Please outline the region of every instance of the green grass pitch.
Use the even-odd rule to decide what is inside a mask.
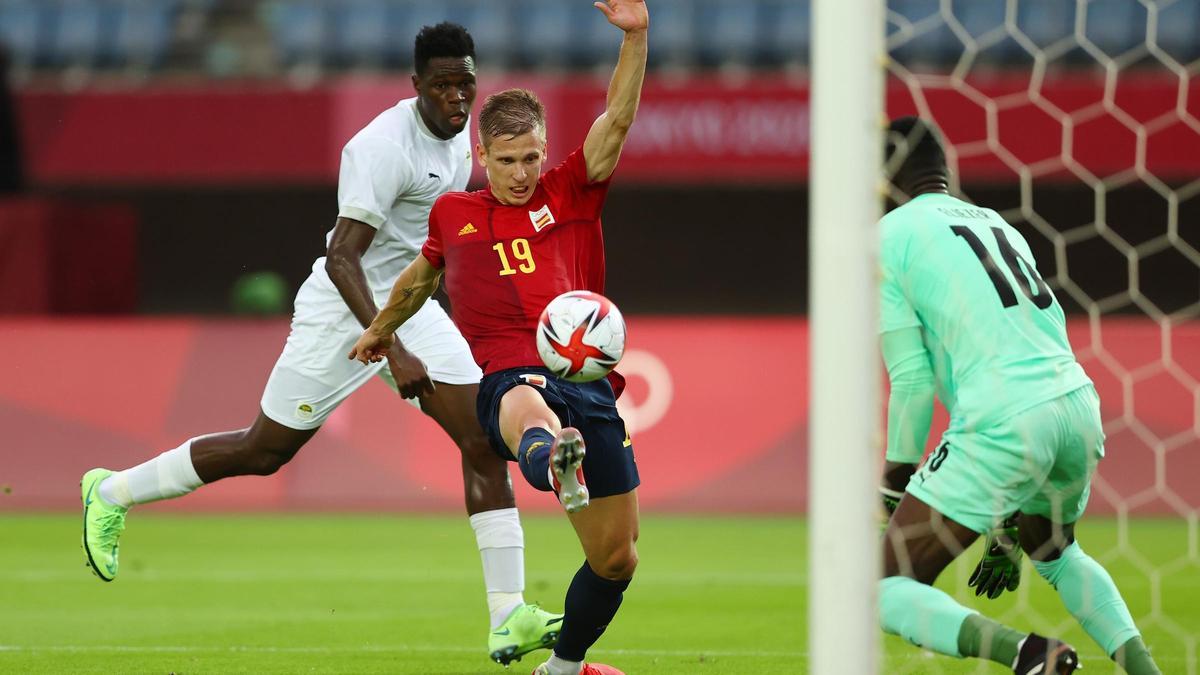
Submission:
[[[477,552],[466,518],[449,516],[177,516],[142,512],[133,514],[122,544],[121,578],[104,585],[84,568],[77,515],[0,515],[5,571],[0,577],[0,672],[10,673],[472,673],[502,675],[505,671],[485,658],[486,614]],[[806,673],[806,529],[799,518],[669,517],[648,515],[643,522],[640,569],[620,614],[591,655],[635,675]],[[1116,522],[1097,518],[1080,526],[1081,542],[1110,568],[1166,673],[1195,673],[1200,622],[1200,569],[1186,525],[1179,521],[1133,521],[1119,550]],[[560,610],[564,591],[582,556],[563,517],[526,517],[527,599]],[[1069,619],[1048,587],[1028,569],[1018,597],[978,602],[975,606],[1018,627],[1058,633],[1077,644],[1089,673],[1113,672],[1097,648]],[[999,666],[926,655],[894,638],[885,639],[884,673],[1003,673]],[[941,586],[954,594],[970,572],[964,561],[943,575]],[[537,651],[507,672],[528,673],[544,656]]]

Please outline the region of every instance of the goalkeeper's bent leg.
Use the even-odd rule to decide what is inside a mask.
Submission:
[[[893,576],[879,581],[880,620],[883,631],[903,637],[912,644],[946,655],[960,658],[965,656],[985,658],[1012,667],[1017,657],[1020,645],[1026,634],[998,623],[962,606],[942,591],[907,577]]]
[[[1118,661],[1132,675],[1156,675],[1160,673],[1141,640],[1128,608],[1111,577],[1101,565],[1083,551],[1077,542],[1071,542],[1056,560],[1045,562],[1033,560],[1034,567],[1057,591],[1065,607],[1106,654]]]

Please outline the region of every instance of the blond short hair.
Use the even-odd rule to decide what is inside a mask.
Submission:
[[[511,138],[531,132],[545,134],[545,111],[543,105],[533,92],[525,89],[515,88],[490,95],[485,100],[481,109],[479,119],[479,134],[481,143],[487,146],[492,138],[503,137]]]

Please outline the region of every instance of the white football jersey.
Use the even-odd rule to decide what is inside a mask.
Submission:
[[[338,189],[339,217],[354,219],[377,229],[371,244],[362,257],[362,264],[368,284],[377,298],[386,298],[399,274],[420,252],[428,232],[428,217],[435,200],[445,192],[465,190],[471,173],[471,135],[468,128],[448,140],[438,139],[421,120],[414,97],[402,101],[379,115],[348,142],[342,151]],[[337,292],[325,270],[325,259],[324,255],[314,263],[312,275],[306,284]],[[326,247],[332,236],[332,229],[326,239]]]

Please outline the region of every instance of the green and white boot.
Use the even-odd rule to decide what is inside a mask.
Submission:
[[[87,557],[87,564],[100,579],[106,582],[112,582],[118,571],[118,552],[119,538],[125,528],[125,518],[128,509],[107,502],[99,495],[99,484],[112,474],[111,470],[96,468],[85,473],[81,481],[81,498],[83,505],[83,528],[82,545]]]
[[[509,615],[500,627],[490,632],[488,640],[489,657],[496,662],[506,666],[535,650],[553,647],[557,642],[564,615],[547,612],[535,604],[524,604],[516,607]]]

